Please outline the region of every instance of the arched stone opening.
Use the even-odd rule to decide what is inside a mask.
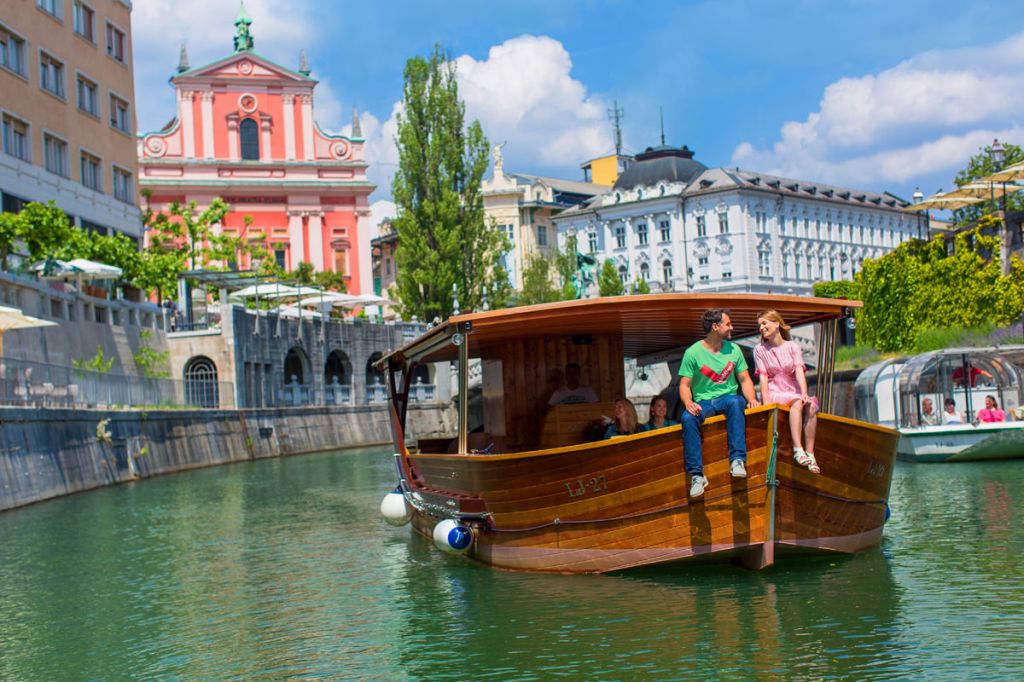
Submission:
[[[219,390],[217,370],[215,363],[209,358],[205,356],[195,356],[186,363],[183,372],[186,404],[198,407],[209,408],[219,408]]]

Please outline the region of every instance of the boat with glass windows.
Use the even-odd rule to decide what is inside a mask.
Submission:
[[[830,414],[837,326],[860,302],[806,297],[751,294],[658,294],[591,299],[456,315],[377,362],[387,374],[398,486],[382,502],[381,511],[391,524],[410,523],[444,551],[459,552],[485,564],[504,569],[567,573],[593,573],[696,559],[737,560],[752,568],[764,568],[788,552],[854,552],[878,545],[888,513],[887,503],[898,434],[891,429]],[[704,468],[710,483],[702,498],[689,498],[679,425],[600,441],[589,427],[612,411],[614,398],[625,394],[625,363],[642,367],[663,362],[677,368],[684,348],[704,337],[701,316],[708,307],[729,309],[736,340],[757,335],[757,315],[766,308],[778,311],[792,326],[819,325],[817,397],[820,405],[816,449],[820,475],[794,463],[786,406],[770,404],[746,410],[747,478],[730,477],[724,417],[709,417],[703,427]],[[410,378],[422,363],[453,362],[458,376],[458,430],[449,437],[412,440],[407,419]],[[593,389],[597,402],[547,406],[551,372],[578,363],[582,382]],[[470,409],[470,375],[480,379],[479,404]]]
[[[866,368],[858,377],[855,388],[858,417],[866,421],[899,429],[898,457],[909,461],[930,462],[967,461],[1024,458],[1024,421],[1010,419],[1024,402],[1022,371],[995,348],[956,348],[929,352],[908,358],[888,359]]]

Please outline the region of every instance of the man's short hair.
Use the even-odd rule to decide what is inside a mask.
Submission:
[[[951,405],[955,406],[955,402],[953,398],[948,398],[944,400],[944,405],[947,406]]]
[[[724,315],[731,314],[729,309],[723,308],[712,308],[704,311],[702,318],[703,327],[705,334],[709,333],[711,330],[713,325],[721,322]]]

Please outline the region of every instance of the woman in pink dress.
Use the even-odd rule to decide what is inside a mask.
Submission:
[[[1005,421],[1005,413],[999,407],[995,397],[991,395],[985,397],[985,408],[979,410],[977,416],[979,421],[989,423]]]
[[[775,403],[790,406],[789,420],[793,445],[794,460],[801,466],[807,467],[812,473],[821,473],[813,453],[818,407],[817,399],[808,395],[802,351],[790,336],[790,328],[776,311],[770,310],[758,314],[758,325],[763,341],[754,348],[755,374],[759,379],[762,404]]]

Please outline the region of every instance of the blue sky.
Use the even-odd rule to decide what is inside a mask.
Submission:
[[[392,143],[395,107],[401,96],[403,66],[408,56],[425,55],[439,42],[457,59],[469,115],[479,118],[492,142],[505,141],[506,169],[580,179],[579,162],[614,148],[607,110],[616,99],[625,110],[624,139],[627,150],[638,151],[659,141],[659,106],[663,109],[668,144],[687,144],[707,166],[724,165],[877,191],[888,190],[908,198],[918,184],[926,194],[953,186],[952,178],[969,156],[995,137],[1021,144],[1024,134],[1024,27],[1018,2],[865,1],[853,2],[607,2],[564,0],[496,2],[367,2],[296,0],[247,0],[257,51],[294,69],[299,49],[305,48],[318,85],[315,116],[325,129],[346,131],[353,104],[361,110],[373,178],[381,187],[373,198],[386,200],[396,157]],[[229,54],[237,3],[232,0],[145,0],[135,3],[133,16],[139,128],[156,129],[173,116],[175,100],[166,79],[173,73],[181,40],[187,40],[192,66]]]

